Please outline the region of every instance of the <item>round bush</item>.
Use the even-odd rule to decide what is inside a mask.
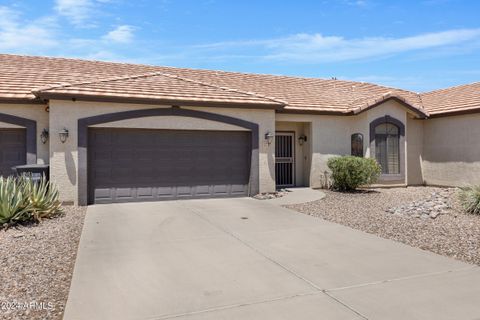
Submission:
[[[375,183],[380,175],[382,169],[375,159],[371,158],[365,158],[353,156],[342,156],[340,157],[333,157],[328,160],[327,165],[332,172],[333,188],[340,191],[352,191],[361,186],[366,186]]]

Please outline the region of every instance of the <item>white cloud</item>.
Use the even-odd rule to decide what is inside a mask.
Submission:
[[[119,43],[128,43],[132,41],[133,39],[133,35],[134,27],[127,25],[121,25],[106,34],[103,38],[103,39],[107,41],[111,41]]]
[[[222,51],[222,55],[233,50],[244,50],[245,47],[256,48],[257,52],[261,52],[260,57],[269,60],[291,61],[311,63],[330,62],[356,60],[375,58],[421,50],[451,47],[455,48],[473,46],[475,41],[480,41],[480,29],[456,29],[440,32],[423,34],[399,38],[375,37],[346,39],[340,36],[325,36],[321,34],[298,34],[281,38],[265,40],[256,40],[224,42],[195,46],[201,50]]]
[[[346,2],[348,5],[355,6],[363,7],[368,5],[368,4],[366,0],[355,0],[353,1],[348,1]]]
[[[96,9],[99,5],[104,4],[110,2],[110,0],[55,0],[55,9],[58,14],[63,16],[69,19],[72,24],[78,27],[91,27],[95,25],[95,21]]]
[[[50,18],[42,18],[32,21],[22,21],[20,13],[7,7],[0,6],[0,51],[10,52],[12,51],[26,53],[34,50],[38,50],[55,47],[58,43],[55,36],[55,22]]]
[[[125,60],[125,45],[133,41],[133,33],[135,27],[127,25],[120,26],[109,32],[102,37],[94,38],[78,38],[71,34],[64,33],[58,22],[58,16],[55,15],[42,17],[34,20],[29,20],[24,17],[22,13],[10,7],[0,6],[0,52],[41,55],[93,58],[118,61]],[[109,1],[107,0],[96,0],[99,1]]]

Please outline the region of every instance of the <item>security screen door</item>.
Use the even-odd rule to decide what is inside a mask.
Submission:
[[[295,134],[292,132],[276,132],[275,141],[275,162],[276,184],[277,188],[288,187],[294,186],[295,182],[295,142]]]

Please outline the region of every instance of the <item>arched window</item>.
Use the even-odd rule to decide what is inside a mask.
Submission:
[[[396,125],[392,123],[386,122],[377,125],[374,130],[375,138],[375,155],[376,159],[381,166],[383,174],[400,174],[400,128]]]
[[[354,156],[363,157],[364,153],[363,152],[363,135],[360,133],[356,133],[351,135],[351,155]]]

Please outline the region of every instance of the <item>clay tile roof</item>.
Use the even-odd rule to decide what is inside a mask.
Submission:
[[[405,100],[412,103],[413,108],[419,108],[419,113],[424,114],[419,95],[408,91],[390,88],[373,84],[359,82],[338,80],[329,80],[314,78],[302,78],[296,77],[241,73],[218,71],[183,69],[173,69],[171,73],[180,74],[191,79],[195,79],[228,87],[236,87],[246,91],[253,92],[287,102],[284,111],[300,111],[319,112],[352,113],[357,109],[370,101],[377,100],[385,94],[393,91],[399,96],[405,96]]]
[[[83,97],[94,97],[94,99],[104,99],[113,98],[128,99],[133,98],[139,100],[145,99],[150,101],[155,100],[161,101],[190,103],[197,102],[241,104],[246,105],[250,104],[275,106],[279,107],[283,106],[283,102],[232,89],[219,87],[217,86],[158,72],[152,72],[138,75],[119,77],[113,77],[100,80],[96,80],[64,84],[42,87],[32,90],[33,93],[43,98],[54,96],[74,97],[78,98]]]
[[[441,90],[419,95],[409,91],[361,82],[244,73],[180,68],[81,60],[76,59],[39,57],[0,54],[0,99],[13,99],[34,100],[39,97],[48,99],[61,96],[101,98],[160,100],[187,102],[237,103],[280,108],[287,112],[355,114],[371,108],[388,99],[394,99],[399,101],[423,118],[433,113],[469,108],[479,108],[478,90],[459,87]],[[448,102],[441,98],[443,92],[447,92]]]
[[[480,82],[464,85],[438,90],[433,91],[421,94],[423,104],[432,116],[434,115],[463,112],[480,109]]]

